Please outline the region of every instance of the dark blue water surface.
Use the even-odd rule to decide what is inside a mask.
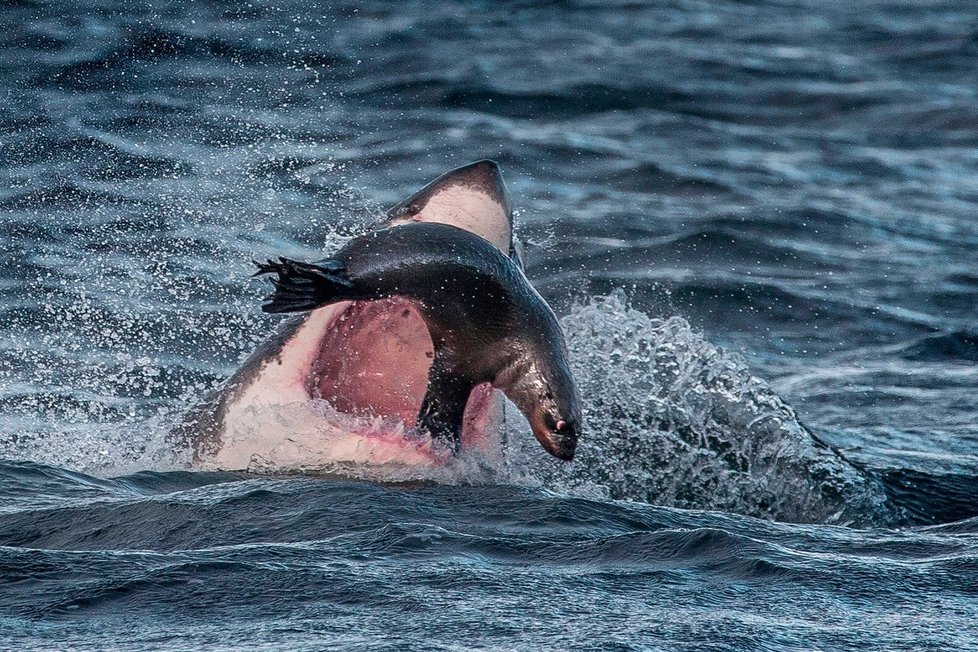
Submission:
[[[972,650],[978,648],[978,42],[978,10],[971,1],[786,1],[333,3],[255,2],[7,2],[0,5],[0,547],[0,647],[7,649],[407,649]],[[572,466],[550,460],[516,423],[505,468],[444,482],[379,482],[329,475],[305,478],[187,472],[165,442],[167,429],[203,394],[220,383],[277,322],[257,310],[263,287],[248,281],[251,259],[281,254],[311,259],[359,230],[382,209],[451,167],[486,157],[499,161],[513,195],[531,278],[561,316],[585,401],[586,430]]]

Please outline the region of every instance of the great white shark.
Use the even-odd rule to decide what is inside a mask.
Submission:
[[[193,449],[193,466],[203,469],[325,469],[346,465],[442,465],[452,455],[415,430],[435,352],[431,336],[415,304],[401,297],[369,301],[340,301],[285,320],[271,338],[259,346],[222,386],[189,412],[174,433]],[[522,267],[514,237],[513,209],[498,164],[485,159],[445,173],[397,205],[371,228],[377,230],[415,223],[434,223],[455,226],[482,237]],[[498,458],[501,453],[504,410],[504,394],[485,382],[474,387],[465,407],[460,449]]]

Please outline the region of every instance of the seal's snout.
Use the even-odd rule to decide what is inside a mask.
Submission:
[[[545,417],[541,423],[532,423],[534,436],[546,451],[555,457],[564,461],[571,461],[575,454],[578,438],[576,426],[573,422],[564,420],[551,421],[551,419]]]

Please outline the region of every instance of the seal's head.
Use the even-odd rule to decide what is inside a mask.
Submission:
[[[564,461],[572,461],[576,449],[581,418],[580,400],[573,377],[562,361],[555,361],[553,365],[544,365],[535,361],[510,388],[504,391],[526,417],[537,440],[548,453]],[[556,368],[544,370],[544,366]]]

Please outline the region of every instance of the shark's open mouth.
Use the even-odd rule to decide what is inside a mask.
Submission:
[[[325,400],[339,412],[360,417],[377,418],[400,424],[409,430],[415,427],[428,382],[428,374],[434,354],[433,344],[423,319],[410,301],[394,298],[385,300],[348,302],[334,306],[336,315],[322,333],[319,344],[309,365],[304,387],[310,398]],[[461,446],[463,450],[482,448],[490,431],[496,428],[498,404],[503,395],[486,383],[476,387],[467,404],[463,425]]]
[[[433,347],[425,325],[415,308],[406,300],[389,299],[371,302],[348,302],[323,334],[320,344],[310,365],[306,388],[310,397],[327,400],[339,411],[354,414],[396,417],[409,427],[414,426],[427,384],[427,374],[433,355]]]
[[[441,466],[454,458],[450,447],[417,429],[417,418],[426,390],[433,349],[429,332],[413,304],[403,299],[346,302],[321,308],[285,326],[276,357],[269,360],[225,408],[218,446],[199,454],[203,466],[227,469],[276,470],[329,470],[346,465],[391,466]],[[503,414],[503,394],[486,383],[475,388],[467,403],[462,430],[461,449],[464,455],[474,451],[495,456],[499,454]]]

